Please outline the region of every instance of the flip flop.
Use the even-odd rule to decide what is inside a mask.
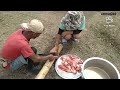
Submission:
[[[6,61],[2,63],[2,67],[8,70],[10,69],[10,63],[7,63]]]

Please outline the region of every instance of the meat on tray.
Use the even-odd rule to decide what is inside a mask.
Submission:
[[[81,71],[80,63],[81,65],[83,62],[78,56],[70,54],[66,55],[61,57],[62,62],[59,66],[58,64],[58,68],[66,72],[76,74],[76,73]]]

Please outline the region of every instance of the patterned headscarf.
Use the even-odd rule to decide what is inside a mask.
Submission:
[[[81,11],[68,11],[66,15],[64,15],[66,16],[62,18],[61,23],[62,24],[64,24],[66,30],[75,30],[79,28],[81,23],[81,19],[83,15],[83,12]]]

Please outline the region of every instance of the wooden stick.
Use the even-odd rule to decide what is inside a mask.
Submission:
[[[53,64],[55,60],[51,61],[47,60],[43,67],[36,77],[34,78],[37,79],[44,79],[47,74],[49,70]],[[63,45],[61,44],[59,44],[59,48],[58,53],[60,53],[63,47]]]

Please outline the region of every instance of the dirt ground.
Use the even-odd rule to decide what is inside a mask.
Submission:
[[[120,19],[120,12],[118,11],[110,11],[112,12],[116,12],[116,15],[111,15],[113,20],[113,22],[108,25],[108,23],[106,23],[106,17],[110,15],[101,15],[101,13],[106,12],[108,11],[84,11],[84,13],[86,17],[86,24],[87,32],[83,35],[82,35],[79,43],[78,44],[74,43],[67,43],[67,45],[65,45],[61,53],[61,55],[71,53],[71,54],[75,54],[79,56],[84,60],[85,60],[91,57],[100,57],[108,60],[114,64],[120,72],[120,25],[119,27]],[[41,20],[43,23],[45,27],[45,29],[44,33],[34,40],[31,40],[30,43],[33,46],[37,48],[38,52],[39,53],[43,53],[47,52],[53,47],[55,40],[55,36],[58,30],[58,28],[61,18],[65,15],[66,11],[0,11],[0,51],[4,42],[10,34],[17,30],[18,26],[23,22],[27,22],[30,20],[35,18]],[[27,72],[26,67],[27,66],[24,66],[20,69],[12,73],[3,69],[1,65],[2,61],[2,59],[0,59],[0,79],[33,79],[37,76]],[[61,79],[56,73],[53,65],[45,78],[46,79]],[[41,69],[45,62],[45,61],[43,61],[39,66]]]

